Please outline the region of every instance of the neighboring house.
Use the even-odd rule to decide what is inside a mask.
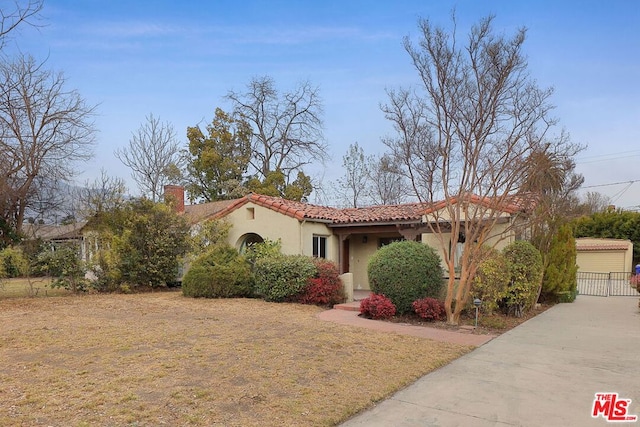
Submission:
[[[72,224],[62,225],[36,224],[24,224],[22,232],[28,240],[34,240],[39,239],[50,244],[52,249],[61,244],[76,245],[80,249],[83,239],[83,232],[82,230],[86,222],[77,222]]]
[[[405,204],[341,209],[291,201],[280,198],[255,194],[232,200],[184,206],[184,188],[177,186],[167,186],[164,191],[174,199],[176,211],[183,214],[192,227],[206,220],[226,218],[232,226],[228,240],[231,245],[242,251],[250,244],[268,239],[281,241],[282,252],[286,254],[300,254],[325,258],[335,262],[339,267],[341,273],[351,273],[353,289],[370,290],[367,275],[367,264],[370,256],[382,246],[396,240],[411,240],[420,241],[434,247],[442,257],[442,249],[436,236],[431,234],[427,221],[442,220],[445,204],[409,203]],[[506,231],[511,221],[522,208],[514,204],[505,207],[495,228],[494,239],[500,239],[498,249],[517,239],[514,231]],[[460,237],[444,236],[451,246],[460,250]],[[470,201],[481,205],[486,202],[478,198]]]
[[[590,238],[576,238],[577,257],[576,262],[578,266],[579,272],[600,273],[627,273],[633,271],[633,244],[630,240],[616,239]]]

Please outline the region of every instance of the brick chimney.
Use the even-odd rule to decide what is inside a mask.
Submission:
[[[183,213],[185,209],[185,196],[184,192],[185,190],[183,186],[175,185],[164,185],[164,194],[165,202],[171,205],[176,213]]]

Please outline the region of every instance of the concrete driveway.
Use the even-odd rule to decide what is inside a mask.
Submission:
[[[484,345],[446,366],[423,377],[415,383],[369,410],[347,421],[343,426],[597,426],[609,424],[602,416],[595,418],[591,416],[595,394],[599,392],[617,392],[620,399],[631,399],[627,414],[638,415],[639,421],[615,423],[621,425],[640,426],[640,312],[638,308],[638,297],[601,297],[579,296],[573,304],[560,304]]]

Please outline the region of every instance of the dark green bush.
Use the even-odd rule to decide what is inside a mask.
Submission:
[[[227,245],[216,245],[193,262],[183,279],[182,287],[183,295],[191,297],[220,298],[246,297],[251,295],[253,291],[253,282],[250,264],[233,248]]]
[[[503,252],[505,257],[509,264],[510,279],[507,291],[506,296],[501,302],[501,307],[509,314],[513,313],[516,317],[520,317],[528,310],[532,308],[536,301],[541,283],[543,272],[542,258],[540,252],[530,243],[526,241],[515,241],[507,246]]]
[[[544,269],[544,277],[542,282],[541,299],[546,301],[569,302],[573,302],[577,293],[577,274],[578,268],[576,263],[577,251],[574,237],[571,229],[568,225],[564,225],[559,229],[557,234],[552,239],[549,252],[546,257],[546,261]]]
[[[290,300],[303,291],[307,285],[308,281],[316,275],[317,270],[311,257],[300,255],[278,255],[276,256],[270,256],[257,259],[254,266],[256,289],[256,293],[268,301],[280,302]]]
[[[398,314],[406,314],[412,312],[412,302],[426,297],[439,298],[441,294],[443,285],[442,268],[440,262],[440,258],[433,248],[418,242],[410,241],[400,241],[384,246],[373,255],[369,261],[368,268],[368,274],[371,290],[377,294],[382,294],[389,298],[395,306]]]

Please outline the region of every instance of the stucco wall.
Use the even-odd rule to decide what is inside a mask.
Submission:
[[[313,235],[327,236],[327,258],[335,262],[338,262],[338,246],[337,237],[333,236],[331,231],[325,224],[306,221],[301,222],[296,219],[250,202],[227,214],[226,218],[232,224],[228,241],[231,245],[239,249],[242,242],[247,234],[254,233],[265,239],[276,240],[280,239],[282,246],[282,253],[287,254],[302,254],[311,256],[313,252]]]

